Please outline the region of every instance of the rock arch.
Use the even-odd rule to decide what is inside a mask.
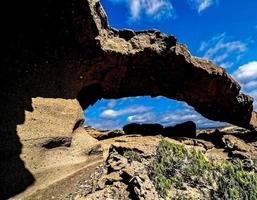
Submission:
[[[227,122],[253,130],[257,129],[256,114],[253,110],[252,98],[241,93],[239,84],[223,69],[208,60],[193,57],[184,45],[180,44],[174,36],[164,34],[157,30],[139,31],[127,30],[117,30],[109,26],[106,14],[98,0],[54,0],[50,1],[40,0],[29,0],[23,1],[14,0],[5,2],[1,7],[3,10],[1,20],[2,28],[1,47],[0,88],[1,102],[0,141],[0,196],[6,198],[18,193],[34,182],[33,171],[27,163],[25,168],[26,159],[21,160],[22,149],[26,148],[28,138],[36,142],[37,134],[47,135],[52,133],[49,127],[49,123],[57,130],[59,135],[72,133],[75,125],[80,119],[82,111],[77,105],[76,97],[83,109],[101,98],[118,98],[130,96],[150,95],[155,96],[159,95],[186,102],[207,118]],[[63,124],[57,123],[59,118],[63,119]],[[36,123],[38,115],[40,123]],[[46,114],[44,119],[39,118]]]

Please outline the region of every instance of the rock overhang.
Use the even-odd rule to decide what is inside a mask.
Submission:
[[[23,140],[33,133],[27,130],[42,130],[41,135],[45,132],[49,119],[56,129],[64,129],[54,118],[48,117],[35,124],[33,115],[41,111],[52,117],[51,109],[45,109],[49,98],[55,100],[56,104],[52,109],[62,107],[63,102],[58,102],[58,98],[67,100],[65,106],[72,104],[79,113],[71,116],[69,124],[75,124],[79,120],[82,111],[77,106],[76,97],[83,109],[102,98],[116,98],[147,95],[154,96],[162,95],[168,98],[186,102],[205,117],[214,120],[228,122],[255,131],[257,127],[257,115],[253,110],[253,99],[249,96],[241,93],[239,84],[223,69],[210,61],[192,56],[185,46],[179,43],[174,36],[164,34],[157,30],[139,31],[114,29],[108,25],[107,16],[98,0],[60,0],[48,1],[40,0],[36,2],[32,0],[23,1],[13,0],[2,6],[7,13],[3,19],[3,37],[1,38],[2,60],[0,71],[1,88],[0,93],[4,104],[1,104],[0,139],[0,149],[1,155],[0,174],[1,182],[6,183],[0,189],[0,194],[8,195],[22,191],[25,187],[33,182],[33,177],[25,167],[24,163],[19,157],[22,152],[22,145],[26,146]],[[35,106],[34,99],[41,96],[43,104]],[[10,173],[6,175],[8,165],[20,167],[8,169]],[[66,131],[69,136],[73,131],[70,127]],[[31,121],[27,121],[27,113],[30,113]],[[16,180],[17,184],[13,186],[12,180]],[[61,110],[59,120],[62,115]]]

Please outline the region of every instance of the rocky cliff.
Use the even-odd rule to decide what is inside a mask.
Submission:
[[[174,36],[164,34],[157,30],[140,31],[126,30],[117,30],[109,26],[106,14],[98,0],[73,0],[35,1],[29,0],[23,1],[14,0],[3,3],[1,15],[2,33],[1,40],[0,94],[2,102],[0,106],[1,111],[0,132],[0,196],[4,199],[21,192],[38,180],[43,180],[42,171],[48,170],[55,165],[46,159],[48,151],[43,151],[40,144],[44,144],[51,140],[58,144],[63,143],[74,135],[81,121],[81,111],[102,98],[118,98],[132,96],[149,95],[154,97],[159,95],[186,102],[204,116],[210,119],[228,122],[248,129],[255,130],[257,126],[257,115],[253,111],[252,98],[241,93],[239,84],[222,68],[209,61],[192,56],[185,46],[179,43]],[[82,145],[76,145],[73,153],[59,153],[65,156],[78,156],[68,166],[78,165],[81,155],[74,153],[86,148]],[[33,159],[40,159],[43,164],[36,167]],[[33,151],[29,150],[31,143],[33,147]],[[53,150],[57,156],[59,150]]]

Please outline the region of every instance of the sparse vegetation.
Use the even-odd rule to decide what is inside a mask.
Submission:
[[[200,190],[204,187],[209,189],[210,193],[212,190],[212,199],[239,200],[257,200],[257,175],[251,172],[244,170],[242,164],[238,159],[233,162],[225,162],[220,164],[208,162],[202,152],[194,149],[187,149],[184,145],[180,145],[171,143],[166,140],[162,140],[156,152],[155,158],[154,158],[149,167],[149,175],[160,195],[167,198],[169,197],[169,192],[172,188],[183,189],[185,186],[196,187]]]
[[[140,154],[138,152],[131,150],[125,150],[123,156],[124,154],[124,158],[125,157],[131,161],[135,161],[142,162],[142,158]]]
[[[217,173],[216,180],[218,184],[218,188],[219,189],[214,192],[214,199],[222,199],[236,200],[241,199],[246,200],[257,200],[257,175],[251,172],[245,171],[243,168],[242,163],[240,160],[236,160],[232,163],[230,162],[226,162],[220,165],[216,165],[213,170],[216,175]]]

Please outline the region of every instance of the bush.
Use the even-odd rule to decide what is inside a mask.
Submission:
[[[162,140],[158,147],[154,158],[149,167],[149,175],[161,197],[169,197],[169,190],[173,187],[181,190],[186,185],[200,189],[201,187],[214,188],[212,196],[214,200],[219,199],[237,200],[242,199],[253,200],[257,200],[257,176],[253,173],[244,170],[240,161],[236,159],[233,163],[227,161],[221,164],[209,163],[202,152],[194,149],[188,149],[183,145],[179,145],[171,143],[166,140]]]
[[[131,161],[135,161],[142,162],[142,160],[141,156],[138,152],[130,150],[125,150],[123,154],[123,156],[130,160]]]

